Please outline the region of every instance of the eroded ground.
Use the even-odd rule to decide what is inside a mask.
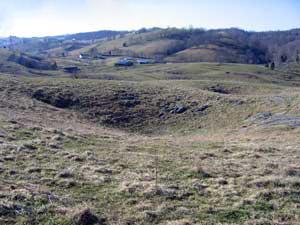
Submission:
[[[2,77],[0,81],[0,224],[173,224],[299,224],[300,206],[299,125],[299,89],[295,86],[269,84],[264,86],[221,82],[202,84],[175,81],[168,86],[163,83],[127,83],[80,80],[27,79]],[[114,123],[107,123],[105,112],[120,112],[108,115],[111,121],[121,121]],[[140,118],[121,118],[133,114]],[[57,102],[69,103],[60,106]],[[230,93],[220,93],[221,89]]]

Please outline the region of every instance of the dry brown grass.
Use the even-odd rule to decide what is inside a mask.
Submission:
[[[177,123],[168,123],[164,132],[155,132],[148,135],[137,132],[133,133],[101,126],[82,116],[81,111],[57,108],[31,98],[21,87],[28,83],[31,88],[37,87],[63,85],[60,87],[87,87],[85,83],[99,83],[92,81],[75,81],[63,80],[55,82],[47,79],[11,80],[3,77],[0,88],[0,131],[6,132],[0,139],[0,223],[13,224],[70,224],[74,216],[88,208],[96,215],[106,218],[109,224],[298,224],[300,212],[299,189],[300,185],[299,148],[299,127],[275,126],[264,128],[257,122],[250,122],[247,118],[261,112],[267,112],[298,115],[299,90],[295,87],[290,94],[290,88],[285,86],[266,86],[272,90],[268,95],[263,94],[263,87],[256,93],[222,95],[203,90],[198,91],[178,81],[162,97],[182,96],[186,103],[197,101],[204,104],[207,99],[213,106],[206,111],[208,113],[196,118],[176,115],[169,120]],[[156,84],[121,83],[107,82],[107,88],[110,84],[123,89],[129,85],[130,89],[141,90],[145,87],[162,90],[164,83]],[[285,101],[274,102],[274,98],[279,94]],[[242,105],[235,105],[237,99],[244,101]]]

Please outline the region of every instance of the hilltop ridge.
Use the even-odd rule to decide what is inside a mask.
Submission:
[[[12,38],[11,43],[2,41],[2,46],[7,45],[11,48],[20,51],[49,56],[77,56],[81,53],[85,53],[94,56],[98,54],[104,54],[150,58],[162,61],[171,62],[218,62],[235,63],[262,64],[274,61],[280,64],[295,61],[296,57],[299,53],[300,33],[300,29],[294,29],[286,31],[254,32],[250,32],[235,28],[210,30],[200,29],[185,29],[171,28],[165,29],[153,28],[151,29],[141,29],[137,31],[101,31],[49,37],[39,38]]]

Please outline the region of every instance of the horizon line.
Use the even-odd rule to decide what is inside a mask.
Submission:
[[[90,33],[104,31],[124,32],[134,32],[138,31],[142,29],[147,29],[147,30],[155,28],[163,30],[168,29],[185,29],[189,30],[190,29],[194,30],[199,29],[203,29],[204,31],[217,30],[227,30],[234,29],[243,31],[248,32],[258,33],[267,32],[281,32],[295,30],[300,29],[300,27],[297,27],[285,29],[280,29],[274,30],[276,29],[264,30],[249,30],[239,27],[230,27],[210,28],[198,27],[194,27],[190,25],[186,27],[182,27],[170,26],[164,28],[162,27],[155,27],[157,26],[149,27],[142,27],[138,29],[130,29],[124,30],[122,29],[118,30],[108,29],[103,29],[87,31],[83,31],[71,33],[58,34],[42,36],[27,36],[29,37],[23,36],[12,35],[6,36],[1,36],[1,33],[0,35],[0,39],[11,38],[9,37],[26,38],[43,38],[50,37],[65,36],[79,34],[86,33]]]

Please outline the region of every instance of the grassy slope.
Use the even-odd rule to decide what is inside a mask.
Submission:
[[[74,51],[70,51],[70,55],[76,56],[80,54],[80,53],[87,52],[92,48],[96,48],[99,53],[106,53],[112,50],[117,49],[121,49],[126,50],[128,49],[123,47],[123,43],[127,43],[129,45],[134,46],[136,45],[142,47],[140,48],[144,48],[143,43],[144,45],[146,41],[147,42],[157,41],[159,38],[160,31],[154,31],[152,32],[140,34],[129,34],[124,37],[115,39],[113,40],[101,40],[94,44]]]
[[[32,77],[41,76],[58,76],[64,74],[61,67],[60,69],[62,70],[41,70],[28,68],[17,63],[10,61],[8,61],[8,59],[13,53],[13,51],[6,49],[0,49],[0,72],[3,73],[12,75],[17,76],[34,76]]]
[[[246,58],[246,56],[240,53],[238,48],[222,47],[216,45],[210,44],[206,45],[200,45],[198,46],[185,49],[165,58],[166,61],[175,62],[214,62],[223,61],[226,59],[227,62],[236,62],[236,56],[239,55],[243,58],[243,57]]]
[[[81,53],[84,52],[88,53],[92,48],[96,49],[98,53],[103,54],[112,51],[112,54],[117,55],[123,55],[125,56],[130,55],[134,56],[152,58],[156,55],[165,55],[167,51],[175,46],[180,42],[174,39],[167,38],[163,38],[164,32],[168,31],[161,31],[155,31],[144,33],[133,34],[129,34],[124,37],[113,40],[105,40],[100,41],[95,44],[70,52],[70,56],[77,56]],[[123,46],[124,43],[127,46]]]
[[[70,224],[75,215],[87,207],[100,217],[106,218],[107,224],[297,224],[300,204],[299,195],[298,137],[300,128],[284,125],[265,127],[248,119],[260,112],[270,112],[274,114],[299,116],[299,80],[297,76],[288,79],[284,74],[257,66],[228,64],[201,63],[197,64],[177,64],[138,66],[130,69],[116,69],[109,65],[102,68],[92,65],[83,66],[87,77],[98,78],[91,80],[36,78],[16,78],[0,76],[0,131],[4,134],[0,139],[0,190],[2,198],[0,203],[1,221],[5,224]],[[116,117],[127,115],[137,115],[117,129],[114,125],[102,123],[105,112]],[[180,114],[165,113],[163,120],[159,116],[163,109],[173,107],[177,104],[188,106],[188,110]],[[46,104],[31,97],[39,89],[50,98]],[[77,104],[63,107],[52,106],[67,97]],[[211,106],[202,113],[192,111],[206,104]],[[212,88],[217,86],[229,94],[216,93]],[[134,106],[126,105],[132,100],[141,102]],[[106,80],[105,73],[118,80]],[[112,112],[121,112],[117,116]]]
[[[204,36],[200,34],[195,38],[191,38],[191,34],[189,31],[172,29],[167,29],[143,33],[129,34],[124,37],[111,40],[102,40],[89,46],[69,52],[71,56],[78,56],[81,52],[89,53],[92,49],[100,54],[108,54],[110,51],[113,55],[117,55],[152,58],[157,59],[157,55],[169,62],[227,62],[242,63],[251,62],[251,55],[245,53],[245,48],[250,46],[245,43],[240,43],[236,36],[232,34],[229,30],[221,32],[213,31],[207,33],[208,36]],[[196,38],[200,39],[207,38],[206,42],[202,41],[202,43],[196,42]]]

